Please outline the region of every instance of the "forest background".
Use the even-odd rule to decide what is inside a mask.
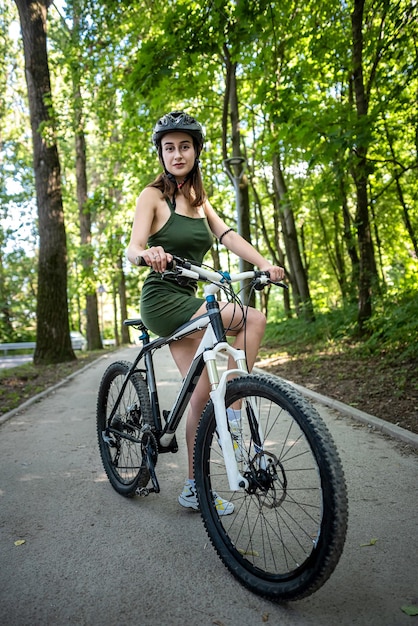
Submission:
[[[87,336],[89,351],[102,350],[104,338],[119,344],[131,341],[121,320],[138,312],[139,293],[145,273],[129,266],[124,258],[137,194],[160,170],[150,136],[156,120],[171,109],[184,109],[204,123],[206,139],[201,165],[209,198],[222,217],[288,273],[289,293],[274,289],[260,295],[256,303],[268,313],[269,324],[260,364],[276,373],[418,431],[418,235],[418,53],[416,1],[362,0],[300,3],[296,0],[175,1],[81,0],[57,1],[5,0],[0,9],[0,165],[0,342],[36,340],[33,377],[51,365],[75,360],[68,331],[80,330]],[[233,269],[237,262],[215,241],[208,262]]]

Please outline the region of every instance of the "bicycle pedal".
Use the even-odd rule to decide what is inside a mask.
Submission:
[[[150,488],[144,487],[140,487],[142,488],[138,488],[135,492],[135,494],[141,497],[145,497],[152,493],[159,493],[160,490],[153,487],[148,487]]]

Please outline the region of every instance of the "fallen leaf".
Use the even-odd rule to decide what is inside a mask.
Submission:
[[[263,623],[264,623],[268,622],[269,618],[269,614],[267,613],[263,613],[262,615],[262,619]]]
[[[253,556],[258,557],[259,555],[259,553],[257,551],[253,550],[246,550],[239,548],[238,547],[238,551],[241,555],[246,556]]]
[[[377,538],[372,538],[369,543],[360,544],[360,547],[365,547],[374,546],[378,540]]]
[[[26,540],[22,539],[18,540],[17,539],[14,543],[15,546],[19,546],[25,544],[26,542]]]
[[[410,616],[417,616],[418,614],[418,606],[416,605],[404,605],[406,606],[402,606],[401,609],[404,613]]]

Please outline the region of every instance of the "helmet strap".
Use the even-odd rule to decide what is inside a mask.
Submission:
[[[167,177],[170,181],[176,185],[177,189],[178,190],[182,190],[181,189],[187,181],[191,178],[198,168],[199,166],[199,159],[197,158],[196,157],[194,165],[190,172],[185,177],[182,182],[178,182],[175,176],[169,172],[163,163],[164,168],[164,172]]]

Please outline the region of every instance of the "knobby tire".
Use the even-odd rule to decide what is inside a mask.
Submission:
[[[97,405],[97,432],[100,454],[106,474],[111,484],[118,493],[127,497],[133,497],[138,489],[147,485],[150,478],[149,471],[145,462],[140,442],[144,426],[153,424],[152,415],[147,384],[140,373],[132,374],[121,398],[120,403],[112,420],[112,433],[106,433],[107,421],[116,402],[120,390],[132,363],[125,361],[119,361],[111,364],[104,373],[100,384]]]
[[[310,595],[323,585],[336,567],[342,553],[346,534],[348,511],[346,488],[343,470],[335,445],[328,430],[316,410],[290,385],[273,377],[252,375],[231,380],[227,385],[226,406],[242,404],[242,459],[238,463],[241,474],[249,478],[250,486],[248,490],[230,491],[223,457],[218,441],[213,403],[209,402],[202,416],[197,432],[194,457],[196,484],[201,512],[206,530],[213,545],[225,565],[239,581],[256,594],[277,602],[299,599]],[[228,515],[219,516],[213,501],[213,492],[234,504],[234,512]],[[254,424],[254,406],[259,415],[260,431]]]

